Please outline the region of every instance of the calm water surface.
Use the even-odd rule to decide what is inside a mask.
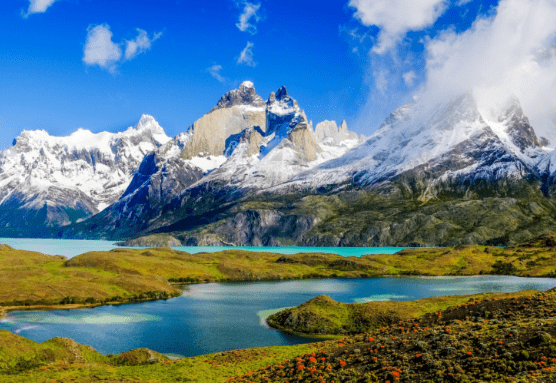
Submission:
[[[108,251],[118,247],[115,242],[109,241],[87,240],[45,239],[17,238],[0,238],[0,244],[6,244],[16,249],[22,250],[35,251],[51,255],[62,255],[68,258],[91,251]],[[360,256],[368,254],[393,254],[403,249],[398,247],[253,247],[243,246],[239,247],[223,246],[186,246],[173,248],[193,254],[203,252],[216,252],[233,249],[247,250],[261,252],[272,252],[286,254],[292,254],[304,252],[313,253],[332,253],[344,256]]]
[[[404,301],[434,296],[468,294],[487,292],[510,292],[522,290],[546,290],[556,286],[556,279],[504,277],[482,277],[470,277],[341,279],[246,283],[216,283],[186,286],[182,296],[168,300],[117,306],[108,306],[91,309],[22,312],[9,313],[7,318],[0,321],[0,327],[39,342],[58,336],[71,338],[80,343],[90,345],[103,354],[116,353],[136,348],[146,347],[159,352],[190,356],[226,350],[259,346],[288,345],[306,342],[311,340],[283,333],[265,326],[264,318],[279,309],[298,305],[320,294],[326,294],[336,300],[344,302],[365,302],[390,299]]]

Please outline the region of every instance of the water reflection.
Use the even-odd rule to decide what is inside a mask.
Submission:
[[[0,322],[0,327],[39,342],[58,336],[71,338],[80,343],[90,345],[103,354],[116,353],[142,347],[150,348],[156,351],[188,356],[247,347],[296,344],[315,340],[280,332],[266,326],[264,319],[279,309],[296,306],[320,294],[326,294],[335,300],[348,303],[387,300],[405,301],[434,296],[449,295],[468,295],[484,292],[511,292],[525,290],[546,290],[556,286],[556,279],[545,278],[491,277],[412,277],[406,278],[345,279],[317,279],[297,281],[241,283],[218,283],[190,285],[182,296],[168,300],[116,306],[107,306],[90,309],[14,312]]]

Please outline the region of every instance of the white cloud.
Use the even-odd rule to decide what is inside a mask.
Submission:
[[[148,51],[151,47],[152,43],[162,36],[161,32],[154,34],[152,39],[149,38],[147,32],[141,29],[137,29],[138,34],[136,38],[130,41],[126,41],[125,58],[126,60],[130,60],[135,57],[139,54]]]
[[[147,32],[141,29],[137,29],[138,36],[133,40],[125,41],[121,43],[115,43],[112,39],[113,35],[108,24],[102,24],[94,26],[89,26],[84,49],[83,62],[88,65],[97,65],[115,74],[118,65],[123,61],[132,59],[141,53],[148,51],[151,47],[153,42],[161,37],[162,33],[154,33],[152,39],[148,37]],[[122,48],[125,44],[125,55],[123,54]]]
[[[212,75],[215,79],[222,83],[226,83],[228,80],[227,78],[223,77],[220,73],[223,67],[220,65],[214,65],[210,67],[205,70]]]
[[[28,8],[27,13],[23,13],[23,16],[26,17],[31,14],[36,13],[44,13],[56,0],[29,0],[30,3]]]
[[[88,65],[97,65],[110,71],[111,72],[115,72],[116,68],[116,63],[122,58],[122,51],[119,44],[113,43],[112,38],[113,34],[110,30],[110,26],[106,24],[102,24],[93,27],[89,25],[84,51],[84,55],[82,60]]]
[[[402,76],[406,85],[409,87],[411,87],[414,85],[414,81],[416,77],[416,75],[414,71],[411,71],[404,73]]]
[[[245,0],[241,2],[236,2],[237,7],[243,5],[243,11],[239,18],[239,22],[235,25],[243,32],[247,32],[251,34],[256,34],[257,30],[255,25],[250,23],[249,21],[252,17],[256,23],[259,21],[260,17],[257,13],[262,4],[250,3]]]
[[[255,67],[257,63],[253,61],[253,55],[252,48],[254,44],[255,43],[247,42],[247,44],[240,54],[239,58],[237,60],[237,64],[243,64],[248,66]]]
[[[450,31],[446,31],[426,44],[427,54],[427,82],[422,96],[427,100],[434,103],[454,94],[470,90],[474,93],[482,111],[488,111],[504,101],[512,94],[518,97],[537,134],[546,137],[556,144],[556,125],[553,120],[556,109],[556,57],[553,49],[556,37],[556,2],[552,0],[501,0],[493,17],[477,19],[470,29],[460,34]]]
[[[364,26],[377,26],[380,30],[377,44],[373,47],[373,51],[378,54],[383,54],[390,49],[395,47],[396,43],[404,37],[407,32],[421,30],[433,24],[444,11],[446,7],[446,0],[350,0],[349,6],[356,9],[355,16]]]

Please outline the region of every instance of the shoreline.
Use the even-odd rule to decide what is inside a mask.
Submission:
[[[113,301],[104,303],[86,304],[66,304],[44,305],[31,305],[27,306],[23,305],[15,306],[0,306],[0,320],[6,318],[7,314],[13,311],[42,311],[63,310],[80,309],[93,308],[105,306],[115,306],[128,304],[130,305],[138,303],[150,302],[160,300],[167,300],[165,299],[145,299],[131,302],[117,301]],[[168,299],[178,297],[178,296],[167,298]]]
[[[212,280],[204,282],[167,282],[172,286],[177,287],[181,286],[198,285],[214,283],[244,283],[294,281],[297,280],[301,281],[329,279],[344,279],[348,280],[359,279],[400,278],[446,279],[453,278],[486,277],[509,277],[539,279],[556,279],[553,277],[531,277],[518,275],[492,274],[478,275],[474,274],[470,275],[461,274],[461,275],[384,275],[380,275],[368,277],[332,277],[328,276],[307,278],[293,278],[260,280]],[[0,320],[6,317],[7,314],[12,311],[40,311],[63,310],[93,308],[105,306],[113,306],[156,301],[161,299],[145,299],[131,302],[119,301],[113,301],[104,303],[84,304],[64,304],[42,305],[24,305],[4,306],[0,305]],[[321,338],[329,336],[334,338],[339,336],[333,335],[320,335],[316,336],[311,334],[297,333],[292,330],[278,329],[268,325],[269,327],[304,337]],[[176,298],[183,294],[183,290],[180,294],[169,298]],[[486,293],[476,293],[480,295]],[[426,298],[435,298],[436,296]]]

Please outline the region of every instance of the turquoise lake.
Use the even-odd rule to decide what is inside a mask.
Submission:
[[[121,352],[144,347],[163,353],[184,356],[191,356],[221,351],[259,346],[288,345],[311,341],[310,339],[298,337],[269,328],[264,321],[265,317],[279,309],[296,306],[320,294],[326,294],[336,300],[344,302],[363,302],[387,300],[405,301],[434,296],[451,295],[470,295],[483,292],[511,292],[523,290],[546,290],[556,286],[556,279],[542,278],[523,278],[503,276],[482,276],[478,277],[432,277],[345,279],[321,279],[293,281],[245,283],[214,283],[184,286],[185,291],[182,296],[168,300],[116,306],[107,306],[90,309],[42,311],[21,311],[9,313],[7,318],[0,320],[0,328],[4,329],[39,342],[58,336],[71,338],[80,343],[90,345],[104,354]]]
[[[16,249],[34,251],[52,255],[62,255],[68,258],[91,251],[108,251],[119,247],[113,242],[109,241],[87,240],[45,239],[15,238],[0,238],[0,244],[6,244]],[[361,256],[367,254],[393,254],[405,248],[398,247],[251,247],[247,246],[243,247],[215,246],[182,246],[174,249],[194,254],[204,252],[215,252],[232,249],[250,250],[260,252],[272,252],[286,254],[292,254],[305,252],[310,253],[332,253],[344,256]]]

